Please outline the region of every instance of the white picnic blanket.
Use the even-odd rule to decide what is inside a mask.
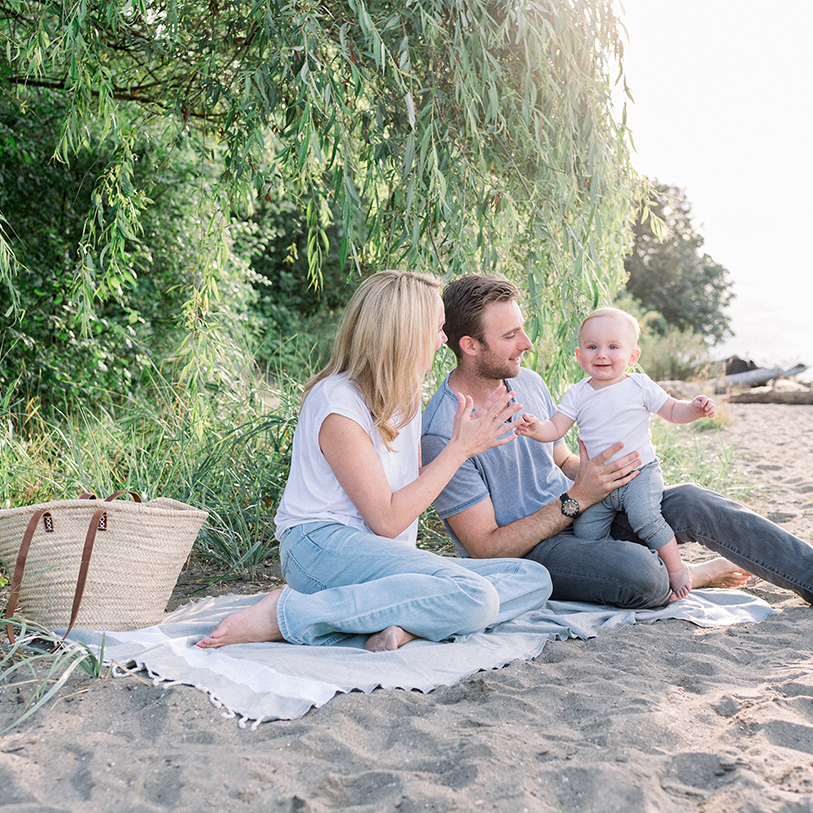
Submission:
[[[166,616],[160,625],[127,632],[106,632],[74,629],[69,638],[103,650],[103,662],[146,669],[155,682],[168,681],[191,685],[209,694],[213,702],[242,717],[241,723],[302,717],[310,708],[322,706],[337,693],[355,690],[370,692],[377,688],[429,691],[439,686],[454,684],[481,670],[498,668],[513,660],[535,658],[549,640],[571,638],[587,639],[615,626],[682,618],[704,628],[760,621],[776,611],[760,599],[736,590],[696,590],[683,600],[661,609],[631,611],[585,603],[549,601],[541,608],[460,642],[414,641],[394,652],[372,653],[363,649],[365,636],[355,636],[331,647],[307,647],[284,643],[239,644],[208,651],[195,646],[221,618],[258,600],[260,595],[210,597],[181,607]]]

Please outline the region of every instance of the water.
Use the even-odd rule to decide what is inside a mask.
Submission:
[[[777,286],[779,290],[763,283],[759,286],[738,286],[735,279],[734,291],[738,296],[730,310],[730,314],[735,336],[714,348],[711,355],[715,358],[722,358],[735,354],[745,359],[751,359],[760,366],[770,367],[779,366],[787,369],[799,363],[810,365],[796,380],[813,383],[813,330],[810,311],[811,298],[806,290],[807,285]]]

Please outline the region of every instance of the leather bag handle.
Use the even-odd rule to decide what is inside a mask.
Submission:
[[[106,530],[107,513],[103,509],[96,510],[91,519],[83,548],[82,557],[74,597],[69,625],[59,644],[64,642],[74,625],[78,615],[84,592],[87,576],[96,536],[97,530]]]
[[[128,494],[132,496],[135,502],[142,503],[142,499],[140,495],[134,491],[124,490],[119,490],[114,493],[105,499],[105,502],[111,502],[120,496],[126,494]]]
[[[27,526],[19,549],[12,581],[11,591],[7,602],[5,615],[7,619],[12,617],[17,604],[27,557],[35,530],[41,518],[45,518],[45,532],[53,532],[53,522],[50,512],[42,509],[34,513]],[[11,621],[6,624],[6,632],[10,643],[15,643]]]
[[[127,490],[119,490],[105,499],[104,502],[110,502],[114,500],[118,497],[124,494],[130,494],[137,503],[142,503],[142,498],[138,493]],[[90,499],[97,500],[97,494],[90,492],[83,492],[79,497],[79,499]]]
[[[65,634],[52,650],[56,650],[65,640],[76,622],[84,592],[91,558],[97,532],[106,529],[107,512],[102,509],[95,511],[90,521],[83,548],[69,624]],[[19,550],[10,594],[5,613],[7,620],[12,617],[17,604],[26,562],[33,536],[40,519],[44,518],[46,532],[54,532],[52,516],[48,511],[41,510],[34,513],[28,524]],[[6,631],[10,644],[15,643],[11,621],[6,624]],[[116,495],[108,499],[114,499]]]

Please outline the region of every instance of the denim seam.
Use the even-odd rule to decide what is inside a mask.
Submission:
[[[307,645],[306,641],[296,636],[291,632],[285,616],[285,606],[290,595],[295,592],[291,588],[286,586],[280,596],[277,606],[277,620],[280,631],[284,639],[292,644],[303,645]],[[322,645],[331,645],[349,636],[345,633],[337,632],[332,635],[326,637],[319,643]]]
[[[291,588],[286,586],[283,589],[279,597],[276,608],[277,618],[277,622],[282,636],[285,640],[297,643],[290,635],[284,613],[285,607],[288,597],[292,591]]]

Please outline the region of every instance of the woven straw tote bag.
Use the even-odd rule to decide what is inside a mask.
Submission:
[[[77,627],[105,631],[119,631],[151,626],[159,623],[179,573],[208,513],[169,498],[157,498],[144,503],[134,492],[118,492],[102,502],[89,493],[78,499],[43,503],[36,505],[0,510],[0,557],[12,581],[6,616],[10,618],[19,602],[20,615],[49,629]],[[115,498],[129,493],[136,502]],[[10,623],[6,630],[13,641]]]

